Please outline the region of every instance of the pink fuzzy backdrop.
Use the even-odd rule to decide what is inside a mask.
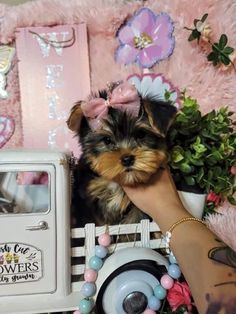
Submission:
[[[145,5],[157,13],[166,12],[170,15],[174,22],[175,28],[174,35],[176,39],[176,46],[172,56],[167,60],[161,62],[153,68],[154,72],[163,74],[182,90],[186,88],[189,95],[196,97],[204,112],[224,105],[228,105],[235,110],[236,74],[232,72],[222,72],[207,62],[206,55],[196,44],[187,42],[189,32],[185,30],[184,26],[192,26],[193,18],[200,18],[205,12],[209,14],[209,22],[213,30],[216,40],[223,32],[229,36],[229,46],[236,47],[236,0],[200,0],[196,1],[182,0],[167,0],[165,1],[144,1]],[[93,90],[103,88],[109,81],[122,79],[135,72],[140,73],[140,69],[137,65],[126,66],[118,65],[114,59],[114,52],[118,45],[118,41],[115,36],[118,29],[127,18],[131,17],[134,12],[143,5],[143,1],[136,1],[130,2],[118,0],[72,0],[68,1],[60,0],[39,0],[12,7],[0,3],[0,43],[14,44],[16,27],[37,26],[47,26],[59,24],[86,22],[88,26],[89,50],[91,77],[91,85]],[[8,87],[11,97],[6,101],[1,100],[0,114],[8,114],[16,120],[16,129],[12,138],[4,147],[20,146],[22,142],[20,100],[17,72],[17,60],[8,76]]]
[[[16,27],[37,26],[53,26],[51,25],[85,22],[88,27],[91,85],[93,91],[105,86],[107,82],[122,79],[133,73],[140,73],[141,69],[137,65],[125,66],[116,64],[114,58],[114,52],[118,45],[118,41],[115,36],[117,31],[127,18],[131,17],[136,10],[144,5],[157,13],[164,12],[168,13],[174,21],[176,45],[172,57],[159,63],[151,70],[157,73],[161,73],[181,90],[186,88],[188,94],[197,99],[203,112],[226,105],[235,111],[236,103],[235,99],[236,89],[236,76],[234,71],[223,72],[209,64],[206,58],[206,54],[194,43],[187,42],[189,32],[185,30],[184,26],[192,27],[193,18],[201,18],[205,12],[209,14],[208,20],[213,30],[214,39],[218,40],[222,33],[226,33],[229,39],[229,46],[236,47],[236,0],[198,0],[193,1],[185,0],[145,1],[97,0],[39,0],[12,7],[0,3],[0,43],[14,45]],[[0,115],[9,115],[14,118],[16,125],[15,132],[11,139],[4,147],[8,148],[22,146],[21,110],[16,57],[8,77],[8,90],[10,94],[9,99],[0,101]],[[233,215],[235,218],[235,207]],[[236,225],[234,224],[235,233]]]

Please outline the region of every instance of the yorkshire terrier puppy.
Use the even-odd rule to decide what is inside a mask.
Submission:
[[[132,186],[147,182],[151,176],[167,162],[167,148],[165,136],[177,109],[170,104],[162,101],[155,101],[148,98],[142,99],[133,85],[125,82],[95,95],[86,102],[79,102],[72,108],[70,116],[67,122],[70,129],[74,131],[79,137],[82,148],[82,154],[78,166],[75,170],[74,177],[73,207],[74,207],[78,226],[82,226],[86,223],[93,222],[97,225],[127,223],[136,223],[147,217],[129,200],[122,188],[123,184]]]

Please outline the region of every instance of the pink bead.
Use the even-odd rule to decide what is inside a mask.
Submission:
[[[172,278],[167,274],[166,274],[162,276],[160,281],[163,288],[168,289],[172,288],[173,284],[174,286],[174,282],[173,278]]]
[[[156,314],[156,312],[150,309],[146,309],[143,313],[144,314]]]
[[[77,310],[72,313],[74,314],[83,314],[78,310]]]
[[[97,272],[96,270],[92,269],[86,269],[84,274],[84,278],[86,282],[95,282],[97,278],[98,273]]]
[[[98,238],[98,243],[101,245],[106,247],[110,245],[111,243],[111,238],[109,234],[105,233],[103,234],[101,234]]]

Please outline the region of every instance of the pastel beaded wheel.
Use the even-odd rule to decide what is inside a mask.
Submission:
[[[148,300],[153,294],[153,289],[160,281],[162,275],[166,273],[166,266],[160,265],[155,261],[151,260],[137,260],[125,264],[118,268],[109,275],[103,283],[99,290],[96,301],[96,305],[97,313],[102,314],[113,314],[117,313],[122,314],[142,314],[147,307]]]

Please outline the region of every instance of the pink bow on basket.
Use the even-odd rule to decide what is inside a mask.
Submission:
[[[121,84],[114,88],[108,99],[106,100],[102,98],[94,98],[88,101],[89,102],[82,103],[81,108],[85,117],[86,117],[91,128],[95,130],[101,127],[102,121],[107,116],[109,107],[110,107],[124,111],[128,111],[130,113],[135,117],[137,117],[139,112],[140,106],[140,99],[138,93],[136,89],[132,84],[126,82]]]

